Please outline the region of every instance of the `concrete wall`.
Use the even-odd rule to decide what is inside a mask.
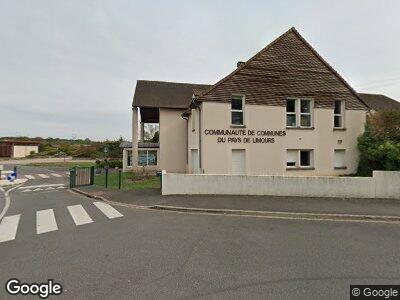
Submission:
[[[333,109],[314,108],[313,129],[297,129],[286,128],[286,107],[254,105],[245,104],[245,128],[231,128],[231,112],[229,103],[204,102],[201,106],[201,151],[202,171],[206,174],[231,174],[231,157],[232,149],[246,149],[246,175],[253,175],[338,175],[356,173],[358,161],[357,138],[363,133],[366,114],[364,110],[346,110],[344,120],[345,130],[334,130],[333,125]],[[286,131],[286,136],[274,136],[275,143],[243,143],[243,137],[240,143],[217,143],[217,136],[204,134],[205,129],[224,129],[267,130]],[[286,168],[286,149],[314,149],[314,169],[295,170]],[[346,149],[346,169],[334,169],[334,153],[334,149]],[[198,147],[199,131],[191,132],[189,125],[189,147]]]
[[[178,109],[166,109],[160,108],[160,138],[159,142],[160,146],[159,153],[159,162],[160,168],[169,172],[186,172],[187,166],[187,121],[182,118],[181,115],[184,110]]]
[[[312,176],[308,177],[300,176],[252,176],[230,175],[210,175],[202,174],[198,175],[190,174],[163,174],[162,181],[162,195],[181,194],[207,194],[230,195],[263,195],[286,196],[323,197],[369,198],[389,198],[400,199],[400,172],[396,172],[374,171],[373,177],[322,177]]]
[[[33,151],[34,153],[38,153],[38,146],[36,145],[14,145],[13,148],[13,158],[19,158],[28,156]]]

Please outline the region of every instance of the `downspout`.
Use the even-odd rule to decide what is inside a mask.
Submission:
[[[201,137],[202,133],[201,112],[201,107],[200,105],[198,106],[199,112],[199,167],[201,171],[201,173],[205,173],[204,172],[202,165],[202,153],[201,149],[202,141]]]
[[[182,117],[186,122],[186,137],[187,135],[186,140],[186,162],[187,172],[189,171],[188,166],[189,161],[188,160],[188,150],[189,152],[188,145],[188,140],[189,136],[188,129],[189,131],[188,124],[188,117],[184,115]]]

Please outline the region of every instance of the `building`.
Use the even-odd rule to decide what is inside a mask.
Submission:
[[[396,110],[400,111],[400,102],[397,101],[384,95],[376,94],[371,94],[359,93],[360,98],[366,103],[372,112],[378,112],[390,110]]]
[[[137,81],[132,106],[132,147],[124,149],[124,170],[164,170],[170,172],[217,174],[278,175],[338,175],[355,173],[358,161],[357,138],[363,133],[366,113],[370,109],[363,99],[304,39],[295,28],[291,28],[247,61],[238,63],[234,71],[214,85],[205,85],[150,81]],[[143,141],[145,123],[159,124],[159,142],[150,144]]]
[[[35,141],[31,141],[9,140],[0,140],[0,157],[19,158],[25,157],[31,154],[32,153],[38,153],[38,148],[40,143]]]

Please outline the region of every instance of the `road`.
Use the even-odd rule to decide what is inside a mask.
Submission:
[[[62,285],[64,290],[60,296],[51,298],[70,299],[242,299],[349,299],[349,284],[398,284],[400,279],[399,255],[400,239],[400,225],[364,223],[282,220],[265,218],[181,213],[139,209],[117,206],[113,210],[96,207],[95,201],[73,193],[66,188],[53,188],[64,185],[68,179],[64,176],[43,178],[35,175],[40,174],[50,174],[55,172],[37,168],[29,169],[21,168],[21,173],[35,176],[23,186],[39,186],[43,187],[17,189],[10,192],[11,204],[5,218],[20,215],[17,226],[0,226],[0,237],[11,236],[15,228],[15,238],[0,242],[0,299],[16,299],[20,297],[7,295],[4,288],[5,282],[12,277],[25,282],[43,282],[50,278]],[[105,212],[115,217],[110,219]]]

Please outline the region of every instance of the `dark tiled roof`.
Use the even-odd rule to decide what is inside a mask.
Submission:
[[[295,29],[293,27],[259,52],[245,63],[240,66],[227,76],[218,82],[197,98],[201,101],[231,102],[231,94],[244,94],[246,98],[246,103],[264,105],[285,106],[287,97],[309,97],[314,99],[316,107],[333,108],[335,99],[346,100],[346,108],[366,110],[366,106],[357,94],[341,76],[313,49]]]
[[[373,94],[359,93],[359,95],[364,102],[368,105],[370,109],[372,109],[376,111],[393,110],[400,110],[400,102],[386,96],[378,94]]]
[[[210,85],[186,83],[154,81],[138,80],[136,86],[132,106],[143,107],[175,108],[187,108],[189,105],[195,89],[197,94],[199,90],[204,90],[210,87]]]
[[[132,142],[128,141],[122,141],[119,146],[121,148],[132,148]]]

